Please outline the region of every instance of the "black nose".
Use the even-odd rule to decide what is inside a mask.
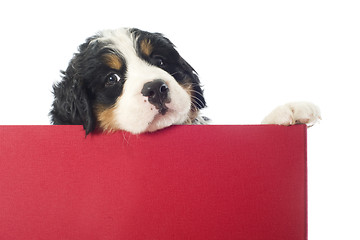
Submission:
[[[145,83],[141,92],[143,96],[148,97],[148,101],[152,104],[158,109],[160,113],[165,114],[168,108],[166,107],[165,103],[169,103],[170,102],[169,93],[169,89],[166,83],[162,80],[158,79],[150,82]]]

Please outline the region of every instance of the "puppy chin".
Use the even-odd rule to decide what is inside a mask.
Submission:
[[[180,114],[173,111],[174,110],[170,110],[164,115],[160,114],[160,113],[155,116],[154,118],[149,124],[145,131],[146,132],[152,132],[168,127],[172,125],[177,125],[182,124],[187,121],[188,117],[187,111],[184,111],[184,112]]]
[[[133,134],[139,134],[147,132],[152,132],[168,127],[172,125],[176,125],[183,124],[188,119],[187,115],[181,116],[175,116],[174,114],[170,113],[163,115],[159,113],[152,117],[154,118],[147,119],[150,121],[143,121],[131,124],[132,125],[124,124],[119,124],[112,129],[111,128],[110,132],[118,130],[124,130]]]
[[[138,134],[146,132],[152,132],[168,127],[172,125],[184,124],[189,118],[189,114],[191,107],[190,97],[187,98],[181,100],[184,101],[176,101],[174,98],[174,101],[166,105],[168,109],[165,114],[160,113],[154,106],[147,102],[141,101],[137,104],[132,104],[131,107],[124,101],[118,101],[117,106],[113,110],[114,115],[112,121],[116,123],[109,129],[103,130],[108,131],[124,130],[134,134]],[[126,116],[123,112],[127,112]],[[128,111],[124,111],[125,108]]]

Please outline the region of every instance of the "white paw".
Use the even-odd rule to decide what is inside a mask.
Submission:
[[[315,105],[309,102],[293,102],[278,107],[273,110],[270,114],[263,119],[262,124],[274,124],[283,125],[287,126],[297,124],[307,124],[309,127],[315,124],[318,120],[322,120],[321,119],[320,109]]]

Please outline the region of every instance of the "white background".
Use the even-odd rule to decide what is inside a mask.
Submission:
[[[257,124],[275,106],[290,101],[305,100],[314,102],[321,108],[323,121],[308,130],[309,209],[309,239],[360,240],[360,234],[360,139],[359,108],[360,100],[360,1],[337,1],[289,1],[231,1],[227,0],[217,1],[158,1],[154,0],[80,1],[17,1],[1,2],[0,12],[0,124],[49,124],[48,113],[52,100],[51,85],[60,79],[59,69],[65,69],[78,45],[91,35],[104,28],[137,27],[145,30],[162,32],[173,41],[182,55],[198,72],[205,89],[205,95],[209,106],[205,113],[217,124]]]

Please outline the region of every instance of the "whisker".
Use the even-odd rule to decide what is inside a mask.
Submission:
[[[178,73],[180,72],[175,72],[170,74],[172,76],[173,76]]]
[[[124,140],[128,146],[129,144],[130,134],[129,137],[128,135],[129,139],[127,139],[126,132],[124,131],[122,131],[123,138],[123,142]]]
[[[202,100],[195,96],[191,96],[191,98],[196,100],[196,101],[201,103],[201,105],[205,106],[205,104]]]
[[[194,90],[189,90],[189,92],[194,93],[201,95],[201,92]]]

